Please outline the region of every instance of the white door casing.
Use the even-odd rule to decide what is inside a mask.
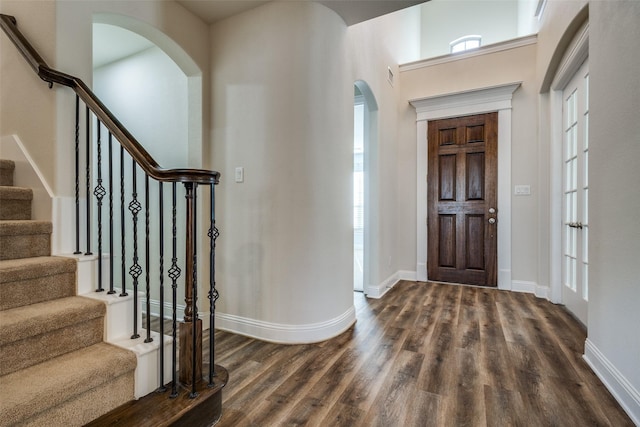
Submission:
[[[511,267],[511,103],[513,94],[522,82],[515,82],[502,85],[411,100],[409,102],[417,111],[417,137],[416,141],[417,157],[417,221],[416,225],[417,237],[417,281],[427,280],[427,206],[427,121],[431,120],[479,114],[498,111],[498,174],[500,178],[498,184],[498,288],[512,290]]]
[[[563,128],[562,161],[563,172],[562,189],[563,196],[562,213],[562,302],[583,324],[587,325],[588,311],[588,201],[588,121],[589,117],[588,98],[588,81],[589,77],[588,62],[585,62],[563,90]]]
[[[563,121],[564,97],[564,92],[566,88],[588,58],[589,41],[588,32],[589,26],[587,21],[577,32],[573,40],[569,45],[558,68],[551,86],[550,97],[550,171],[551,202],[550,211],[550,249],[549,253],[550,277],[550,300],[554,303],[566,303],[563,299],[563,237],[565,222],[563,204],[565,200],[564,193],[564,159],[563,144],[566,127]]]

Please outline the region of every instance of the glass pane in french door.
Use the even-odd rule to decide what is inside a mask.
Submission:
[[[589,112],[588,105],[588,64],[585,62],[563,91],[563,211],[562,262],[563,302],[586,326],[587,320],[588,278],[588,160],[589,156],[588,129]]]

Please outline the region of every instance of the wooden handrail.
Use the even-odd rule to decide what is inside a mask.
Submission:
[[[200,169],[162,169],[152,157],[112,113],[106,107],[81,79],[51,68],[18,29],[15,17],[8,15],[0,14],[0,25],[4,31],[39,77],[50,84],[50,88],[55,83],[72,88],[106,128],[110,131],[141,168],[153,179],[164,182],[175,182],[205,184],[218,184],[220,176],[219,172]]]

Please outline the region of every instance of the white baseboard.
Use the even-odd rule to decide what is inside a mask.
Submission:
[[[390,276],[381,283],[377,285],[370,285],[366,286],[364,292],[367,297],[372,298],[378,299],[382,297],[387,292],[399,281],[399,276],[397,272]]]
[[[399,280],[416,281],[417,281],[417,272],[415,271],[400,270],[397,272],[398,278]]]
[[[218,312],[215,316],[215,328],[271,342],[289,344],[297,344],[318,342],[323,341],[336,336],[345,331],[355,323],[355,309],[352,305],[349,309],[342,314],[328,321],[311,324],[297,325],[280,324],[262,321]]]
[[[585,343],[585,352],[584,359],[594,372],[636,425],[640,426],[640,393],[608,359],[602,353],[593,342],[587,339]]]
[[[418,272],[414,271],[400,270],[390,276],[377,286],[370,285],[365,287],[365,293],[367,297],[372,298],[379,299],[398,283],[401,280],[413,281],[417,281]]]
[[[367,297],[379,299],[392,288],[401,280],[416,281],[418,280],[418,272],[414,271],[399,270],[390,276],[377,286],[365,286],[365,293]],[[510,282],[511,286],[502,290],[510,290],[516,292],[533,293],[536,297],[549,300],[550,294],[550,290],[548,287],[539,285],[535,282],[514,280]]]
[[[530,293],[534,294],[537,298],[543,298],[549,300],[550,291],[548,287],[539,285],[535,282],[513,280],[511,290],[515,292],[519,292]]]
[[[198,311],[198,318],[202,320],[202,324],[203,330],[207,330],[210,326],[210,316],[209,312]],[[160,316],[160,302],[151,298],[150,303],[151,315],[158,317]],[[164,301],[164,319],[172,319],[172,306],[170,301]],[[186,306],[182,304],[177,304],[176,307],[177,319],[179,323],[184,317],[184,311]],[[141,297],[142,310],[146,312],[146,299]]]

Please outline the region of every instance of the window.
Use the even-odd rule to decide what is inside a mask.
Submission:
[[[477,48],[481,46],[481,41],[482,37],[479,35],[468,35],[455,40],[450,43],[450,52],[455,53],[465,51],[470,49]]]

